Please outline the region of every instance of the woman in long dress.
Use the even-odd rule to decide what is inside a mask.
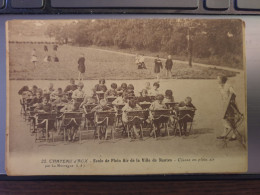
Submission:
[[[173,63],[171,55],[169,55],[165,63],[166,75],[166,77],[172,77],[172,69]]]
[[[36,49],[34,48],[31,55],[32,55],[31,58],[31,62],[33,63],[34,67],[35,68],[36,68],[36,64],[38,60],[37,57],[36,53]]]
[[[80,58],[78,60],[78,71],[79,73],[78,78],[79,82],[81,79],[83,82],[83,75],[85,72],[85,58],[83,53]]]
[[[163,68],[162,62],[159,57],[159,55],[157,55],[157,57],[154,61],[155,65],[154,68],[154,72],[156,75],[157,80],[159,81],[159,79],[160,69]]]

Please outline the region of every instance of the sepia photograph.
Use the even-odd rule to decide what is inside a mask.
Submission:
[[[11,20],[6,23],[7,51],[7,114],[6,143],[6,170],[8,175],[133,175],[205,173],[243,173],[247,171],[248,164],[247,153],[247,107],[244,21],[236,19],[99,19],[77,20]]]

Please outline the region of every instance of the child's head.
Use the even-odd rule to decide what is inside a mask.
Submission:
[[[58,94],[62,94],[63,90],[62,92],[62,88],[58,88],[57,90]]]
[[[142,96],[145,97],[148,95],[148,91],[145,89],[143,89],[141,93]]]
[[[53,89],[54,88],[54,84],[52,83],[49,84],[49,89]]]
[[[155,90],[159,88],[160,86],[161,85],[157,82],[156,81],[153,85],[153,87]]]
[[[165,93],[165,97],[169,99],[171,99],[173,97],[173,93],[172,90],[166,90]]]
[[[100,105],[102,106],[106,106],[107,105],[107,101],[105,99],[101,99],[103,100],[100,100]]]
[[[150,82],[146,82],[145,85],[146,89],[150,88]]]
[[[168,59],[171,59],[172,58],[171,55],[168,55]]]
[[[81,81],[80,83],[79,81],[78,86],[79,91],[81,91],[83,89],[84,85]]]
[[[117,90],[117,84],[116,83],[112,83],[111,86],[111,88],[115,90],[116,88]]]
[[[32,88],[33,91],[35,91],[39,88],[35,85],[33,85]]]
[[[159,59],[159,55],[157,55],[156,58]]]
[[[104,85],[105,83],[105,79],[100,79],[99,82],[99,84]]]
[[[133,84],[129,84],[127,87],[128,90],[134,90],[134,88]]]
[[[156,95],[155,99],[161,104],[163,102],[164,98],[165,97],[161,94],[157,94],[159,95]]]
[[[185,100],[185,104],[188,105],[192,102],[192,98],[190,97],[186,97]]]
[[[127,84],[126,83],[122,83],[121,86],[122,90],[128,89],[127,88]]]
[[[44,96],[42,100],[44,106],[45,105],[47,104],[49,100],[47,96]]]
[[[131,108],[135,108],[136,106],[136,101],[133,99],[132,98],[129,102],[129,107]]]
[[[224,85],[227,81],[229,79],[225,76],[218,76],[218,81],[220,85]]]
[[[75,84],[75,81],[72,77],[70,80],[70,84],[73,85]]]
[[[41,91],[37,91],[36,94],[36,96],[37,98],[41,98],[42,95]]]

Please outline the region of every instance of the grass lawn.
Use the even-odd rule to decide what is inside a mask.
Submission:
[[[49,52],[45,54],[42,44],[37,44],[11,43],[9,47],[10,55],[10,79],[13,80],[59,80],[67,80],[71,78],[77,78],[78,74],[77,67],[78,66],[77,61],[81,53],[84,53],[86,57],[86,68],[85,79],[97,79],[102,78],[115,80],[120,79],[136,80],[141,79],[154,79],[156,75],[153,73],[154,67],[154,63],[153,58],[146,58],[145,62],[148,70],[138,70],[135,64],[135,55],[120,53],[113,53],[100,50],[93,48],[71,46],[67,45],[59,46],[57,53],[60,62],[49,62],[47,63],[43,61],[44,57],[48,54],[49,55],[54,56],[54,52],[52,50],[52,46],[49,46]],[[175,61],[173,67],[173,74],[172,78],[185,79],[214,79],[219,75],[234,76],[237,74],[231,71],[197,66],[189,67],[187,63],[180,63]],[[31,55],[33,48],[35,48],[38,61],[36,68],[34,68],[31,59]],[[163,69],[161,73],[161,78],[166,78],[165,69]],[[164,60],[162,65],[165,65]]]

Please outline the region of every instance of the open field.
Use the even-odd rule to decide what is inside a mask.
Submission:
[[[9,45],[10,57],[10,80],[67,80],[71,78],[77,78],[78,74],[77,69],[77,61],[81,53],[84,53],[86,57],[86,68],[85,79],[97,79],[101,78],[110,79],[128,79],[132,80],[141,79],[152,79],[156,77],[153,72],[154,68],[154,62],[152,57],[146,57],[145,62],[148,70],[138,70],[135,64],[135,55],[131,54],[126,55],[123,53],[113,53],[107,52],[93,48],[71,46],[67,45],[59,46],[57,54],[59,58],[60,62],[56,63],[52,62],[47,63],[43,61],[45,55],[42,44],[19,44],[13,43]],[[177,61],[174,61],[173,70],[173,78],[184,79],[215,79],[218,75],[235,76],[236,72],[214,68],[203,67],[195,65],[192,68],[188,67],[188,63],[181,63]],[[34,47],[38,58],[37,68],[36,66],[35,70],[31,61],[31,53]],[[53,56],[52,45],[50,45],[48,55]],[[165,69],[161,73],[161,78],[166,78]],[[163,59],[163,66],[165,62]]]

